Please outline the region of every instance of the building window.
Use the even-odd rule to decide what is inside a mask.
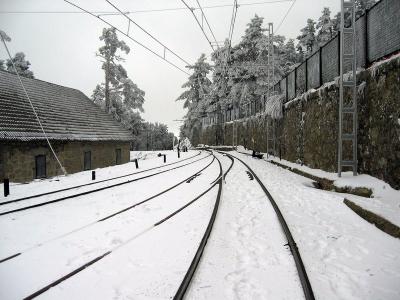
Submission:
[[[117,166],[119,164],[121,164],[121,149],[116,149],[116,162]]]
[[[44,155],[37,155],[39,156],[35,156],[35,178],[45,178],[46,176],[46,156]]]
[[[85,151],[84,154],[84,170],[91,170],[91,151]]]

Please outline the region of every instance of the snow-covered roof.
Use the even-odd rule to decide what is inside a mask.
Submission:
[[[55,140],[84,141],[129,141],[133,139],[133,135],[110,116],[104,112],[79,90],[74,89],[39,80],[21,77],[22,81],[49,139]],[[0,140],[17,140],[22,141],[41,140],[45,138],[17,76],[5,71],[0,71]]]

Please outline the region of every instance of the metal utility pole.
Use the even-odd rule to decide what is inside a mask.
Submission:
[[[339,121],[338,152],[338,176],[341,177],[342,167],[352,167],[354,177],[357,173],[357,107],[356,55],[356,43],[355,20],[355,0],[341,0],[341,20],[340,43],[340,76]],[[344,142],[350,142],[352,148],[351,157],[343,159],[344,153],[343,148]],[[350,13],[351,23],[349,27],[345,27],[345,20],[344,16],[346,11]],[[345,79],[344,68],[350,63],[351,67]],[[344,127],[344,121],[347,122]]]
[[[274,34],[273,23],[268,23],[268,27],[266,31],[268,32],[268,46],[267,67],[267,98],[264,104],[264,108],[265,110],[267,101],[269,101],[272,94],[271,89],[271,84],[273,89],[274,75],[274,51],[273,42]],[[270,139],[269,124],[269,118],[267,114],[266,117],[266,125],[267,155],[267,159],[269,155],[269,144],[270,140],[274,140],[272,139],[274,138]]]

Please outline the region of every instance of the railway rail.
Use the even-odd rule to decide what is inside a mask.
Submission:
[[[78,228],[76,228],[71,231],[64,233],[63,234],[45,241],[40,242],[30,247],[20,251],[19,252],[1,259],[0,258],[0,263],[2,263],[17,257],[31,250],[41,247],[46,244],[67,236],[78,232],[89,227],[112,218],[128,211],[146,203],[172,190],[176,188],[182,184],[195,177],[202,172],[211,166],[215,159],[214,155],[213,158],[210,163],[209,163],[204,167],[188,177],[168,188],[141,201],[135,203],[129,206],[124,208],[102,217],[101,218],[90,223],[84,225]]]
[[[296,267],[302,287],[304,294],[306,300],[315,300],[314,294],[308,277],[299,251],[294,239],[286,222],[277,204],[268,190],[256,174],[244,161],[237,157],[233,155],[226,153],[227,156],[237,160],[243,164],[253,176],[261,188],[264,192],[271,204],[278,218],[280,224],[288,242],[289,247],[293,256]]]
[[[88,183],[74,186],[42,193],[28,196],[15,199],[7,201],[4,201],[0,202],[0,206],[9,204],[40,197],[49,195],[66,191],[83,187],[97,184],[110,181],[135,175],[161,168],[179,163],[193,158],[201,154],[201,150],[197,154],[181,160],[172,163],[164,164],[160,166],[154,167],[144,170],[127,174],[110,178],[93,182]]]
[[[130,207],[119,211],[104,218],[98,220],[95,222],[100,222],[104,221],[145,202],[155,198],[181,184],[207,168],[216,160],[218,162],[220,170],[217,180],[213,180],[208,188],[181,207],[144,230],[128,239],[123,243],[107,251],[84,264],[40,289],[24,298],[25,299],[33,299],[44,293],[51,288],[61,283],[108,256],[118,249],[126,245],[137,238],[145,234],[154,228],[161,225],[171,219],[211,191],[218,185],[218,190],[217,197],[212,214],[205,233],[199,247],[204,248],[207,239],[211,231],[213,223],[216,217],[217,212],[222,190],[222,184],[223,178],[221,162],[219,160],[212,152],[213,160],[200,170],[171,187],[151,197],[133,205]],[[199,249],[193,261],[197,260]]]
[[[192,164],[196,162],[204,159],[210,156],[211,154],[206,156],[185,164],[165,170],[151,174],[141,177],[117,183],[111,185],[105,186],[91,190],[82,192],[67,196],[62,197],[47,201],[25,206],[15,209],[0,212],[0,216],[6,215],[18,212],[35,208],[51,204],[82,196],[112,188],[131,183],[136,182],[140,180],[148,178],[178,169]],[[11,202],[7,204],[12,204]]]

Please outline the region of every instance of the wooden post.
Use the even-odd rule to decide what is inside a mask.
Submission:
[[[96,174],[94,170],[92,172],[92,180],[95,180],[96,178]]]
[[[10,194],[9,187],[9,179],[7,178],[8,179],[4,179],[4,197],[6,197]]]

